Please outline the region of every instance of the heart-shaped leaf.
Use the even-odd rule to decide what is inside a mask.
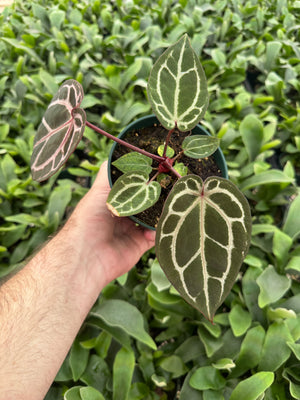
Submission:
[[[124,173],[134,171],[142,171],[147,173],[150,174],[152,170],[152,159],[144,155],[137,152],[130,152],[117,159],[117,160],[112,163],[114,166]]]
[[[161,191],[161,187],[158,182],[154,181],[149,183],[149,175],[145,172],[128,172],[123,175],[116,181],[111,190],[107,200],[107,205],[109,209],[114,215],[121,216],[129,216],[134,215],[152,206],[158,200]]]
[[[180,131],[188,131],[195,127],[205,113],[208,103],[208,97],[206,77],[198,57],[191,46],[188,36],[185,34],[173,45],[168,48],[158,59],[152,68],[148,83],[148,96],[154,112],[161,123],[166,129],[173,129],[176,125]]]
[[[219,139],[216,137],[201,135],[194,135],[185,138],[182,144],[182,149],[184,150],[184,154],[189,157],[197,159],[207,157],[215,152],[219,146]]]
[[[204,183],[200,177],[193,175],[188,175],[179,180],[174,186],[166,202],[157,228],[156,243],[156,251],[157,257],[167,277],[185,300],[205,315],[211,321],[216,310],[226,297],[234,283],[242,262],[247,253],[250,242],[251,232],[251,217],[250,210],[247,200],[234,184],[224,178],[210,177]]]
[[[86,117],[84,110],[79,107],[84,95],[82,87],[76,80],[66,80],[57,93],[53,98],[45,113],[42,121],[35,137],[33,151],[31,159],[31,170],[33,179],[40,182],[47,179],[51,176],[68,160],[69,156],[73,153],[82,137],[85,127]]]

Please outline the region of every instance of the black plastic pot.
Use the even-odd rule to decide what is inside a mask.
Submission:
[[[150,127],[160,123],[154,114],[138,119],[130,124],[125,128],[122,131],[117,137],[121,139],[125,137],[127,133],[137,129]],[[224,178],[228,179],[228,171],[226,162],[222,152],[219,147],[213,155],[213,157]],[[112,178],[112,174],[111,165],[114,151],[117,145],[115,141],[111,149],[108,161],[108,177],[111,188],[113,184]],[[208,131],[198,124],[192,131],[192,134],[197,135],[210,135]],[[129,217],[135,222],[148,229],[155,230],[155,228],[146,224],[137,218],[133,216]]]

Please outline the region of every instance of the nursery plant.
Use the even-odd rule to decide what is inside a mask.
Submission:
[[[59,170],[76,148],[84,133],[86,126],[132,150],[116,161],[115,166],[123,172],[114,184],[107,200],[107,206],[113,214],[122,217],[135,215],[155,204],[161,195],[161,183],[166,174],[172,177],[172,187],[164,205],[156,230],[156,254],[159,262],[167,277],[183,298],[202,313],[207,319],[212,320],[216,310],[227,296],[235,281],[241,265],[249,247],[251,232],[251,217],[249,205],[245,197],[231,181],[222,177],[211,176],[204,180],[200,176],[192,174],[177,161],[182,154],[190,158],[198,160],[210,156],[217,150],[219,143],[217,137],[190,134],[204,115],[208,104],[208,95],[206,77],[198,57],[191,46],[188,36],[185,34],[159,57],[152,69],[149,77],[147,91],[152,108],[160,123],[166,130],[165,141],[158,146],[156,154],[150,153],[108,133],[87,121],[85,112],[80,106],[84,96],[82,86],[76,80],[70,79],[63,83],[49,105],[36,134],[31,161],[32,178],[40,182],[47,179]],[[180,152],[175,155],[170,145],[171,136],[179,131],[185,135]]]

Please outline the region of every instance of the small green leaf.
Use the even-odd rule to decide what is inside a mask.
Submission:
[[[287,344],[290,348],[298,360],[300,361],[300,343],[288,342],[287,343]]]
[[[76,382],[84,372],[86,367],[88,363],[89,351],[83,347],[82,347],[78,341],[79,340],[75,340],[72,346],[70,353],[70,367],[72,372],[73,380]]]
[[[277,273],[272,265],[269,265],[262,273],[257,279],[257,283],[260,288],[260,293],[258,299],[258,303],[261,308],[265,307],[266,305],[271,304],[282,298],[282,297],[291,286],[291,280],[287,276],[281,275]]]
[[[233,372],[233,377],[242,375],[245,371],[250,370],[258,365],[260,359],[265,336],[265,332],[262,326],[256,326],[248,331],[241,345],[240,351],[237,359],[236,360],[236,368]]]
[[[167,146],[166,154],[165,155],[170,158],[174,156],[175,153],[173,149],[169,146]],[[157,152],[159,156],[163,156],[163,152],[164,152],[165,145],[163,144],[158,147]]]
[[[128,172],[137,171],[141,171],[150,174],[152,170],[152,159],[148,157],[137,152],[131,152],[126,154],[119,158],[115,161],[112,164],[122,172],[124,173]]]
[[[263,394],[268,387],[270,387],[274,380],[274,374],[271,372],[258,372],[250,377],[238,383],[231,394],[230,400],[257,400],[259,396]]]
[[[265,171],[244,180],[240,186],[240,189],[243,191],[250,189],[257,186],[276,183],[291,183],[295,180],[294,179],[289,177],[281,171],[272,169],[272,170]]]
[[[156,350],[156,345],[144,328],[144,320],[142,315],[138,309],[134,306],[129,303],[122,300],[112,299],[106,301],[97,307],[96,312],[92,312],[91,315],[105,321],[110,326],[119,328],[125,331],[126,333],[145,344],[151,348]]]
[[[118,178],[109,194],[107,201],[107,205],[109,209],[114,215],[121,216],[127,216],[134,215],[152,206],[158,200],[161,191],[161,187],[158,182],[154,181],[148,183],[149,179],[149,175],[144,172],[128,172]]]
[[[300,256],[293,256],[289,261],[285,268],[286,271],[290,270],[294,270],[300,272]]]
[[[288,254],[293,242],[292,238],[280,230],[279,229],[274,232],[273,239],[273,244],[272,248],[273,252],[276,257],[277,265],[280,268],[284,266],[285,265],[288,258]]]
[[[188,173],[188,167],[186,166],[182,163],[180,163],[176,162],[173,168],[179,173],[182,177],[187,175]]]
[[[255,114],[248,114],[243,120],[240,125],[240,130],[241,136],[245,145],[245,147],[248,153],[250,161],[254,161],[256,157],[259,153],[264,139],[263,125],[262,123]]]
[[[219,139],[216,137],[201,135],[193,135],[185,138],[182,144],[182,149],[184,150],[184,154],[189,157],[197,159],[203,158],[209,156],[215,152],[219,146]]]
[[[193,129],[205,113],[208,103],[208,96],[206,78],[198,57],[192,48],[188,37],[185,33],[178,42],[168,48],[158,59],[152,68],[148,82],[148,96],[152,107],[158,119],[166,129],[173,129],[176,125],[180,131],[187,131]]]
[[[291,349],[288,347],[287,342],[294,341],[285,321],[274,321],[269,327],[267,331],[262,351],[262,355],[258,367],[259,370],[266,371],[276,371],[289,357],[291,353]]]
[[[83,387],[79,389],[80,397],[81,395],[81,400],[105,400],[104,396],[97,390],[94,388],[90,386],[86,387]]]
[[[158,262],[157,257],[153,262],[151,266],[151,278],[152,282],[156,287],[159,292],[170,288],[171,285],[169,281],[166,277]]]
[[[188,175],[177,181],[168,197],[158,224],[156,238],[156,254],[160,264],[169,280],[184,299],[211,320],[216,310],[225,298],[233,285],[242,262],[248,250],[251,232],[251,222],[250,209],[247,201],[234,184],[224,178],[210,177],[204,183],[200,177],[193,175]]]
[[[206,367],[201,367],[196,370],[192,375],[189,382],[192,388],[199,390],[203,390],[212,389],[217,390],[222,389],[225,385],[226,381],[222,375],[221,375],[220,371],[211,366],[204,366]]]
[[[172,355],[170,356],[162,359],[162,360],[159,364],[161,368],[168,372],[172,374],[172,379],[178,378],[180,376],[184,375],[188,370],[187,368],[180,357],[176,355]]]
[[[297,237],[300,233],[300,195],[298,195],[293,201],[289,208],[283,228],[283,231],[287,234],[292,238],[293,238]]]
[[[123,347],[118,352],[115,358],[113,366],[113,400],[127,400],[131,384],[135,363],[135,359],[134,352]]]
[[[247,331],[250,326],[252,321],[250,313],[248,312],[244,309],[238,304],[236,304],[231,310],[229,314],[229,319],[230,323],[233,333],[237,337],[242,335]]]

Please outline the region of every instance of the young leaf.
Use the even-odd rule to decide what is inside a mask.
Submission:
[[[169,146],[167,146],[166,154],[165,155],[170,158],[174,156],[175,153],[173,149]],[[159,156],[163,156],[163,154],[165,146],[164,144],[163,144],[158,147],[157,152]]]
[[[76,80],[67,80],[60,88],[56,95],[53,98],[45,113],[42,121],[35,137],[33,151],[31,159],[31,170],[33,179],[40,182],[47,179],[55,173],[67,160],[74,151],[82,137],[85,128],[86,116],[84,110],[79,107],[84,95],[82,87]]]
[[[176,162],[174,166],[174,168],[182,177],[187,175],[188,173],[188,167],[182,163],[180,163]]]
[[[173,45],[168,48],[159,58],[154,65],[149,78],[147,91],[150,102],[154,112],[159,120],[166,129],[172,129],[177,125],[178,129],[182,131],[188,131],[195,127],[205,113],[208,103],[208,97],[206,77],[199,60],[196,54],[190,44],[188,36],[185,34]]]
[[[118,178],[109,194],[107,201],[107,206],[112,213],[117,216],[129,216],[134,215],[152,206],[158,199],[161,191],[161,187],[158,182],[155,181],[148,183],[149,179],[149,175],[145,172],[128,172]]]
[[[152,159],[148,157],[137,152],[131,152],[126,154],[119,158],[115,161],[112,164],[122,172],[124,173],[134,171],[142,171],[148,173],[146,174],[150,174],[152,170]]]
[[[247,253],[250,241],[251,231],[251,218],[249,205],[246,199],[233,183],[223,178],[212,177],[203,182],[199,176],[189,175],[180,179],[174,186],[167,200],[157,227],[156,244],[156,255],[169,280],[185,300],[205,315],[211,321],[216,310],[225,298],[233,285],[242,262]]]
[[[182,144],[182,149],[184,150],[184,154],[189,157],[197,159],[207,157],[215,152],[219,146],[219,139],[216,137],[201,135],[194,135],[185,138]]]

